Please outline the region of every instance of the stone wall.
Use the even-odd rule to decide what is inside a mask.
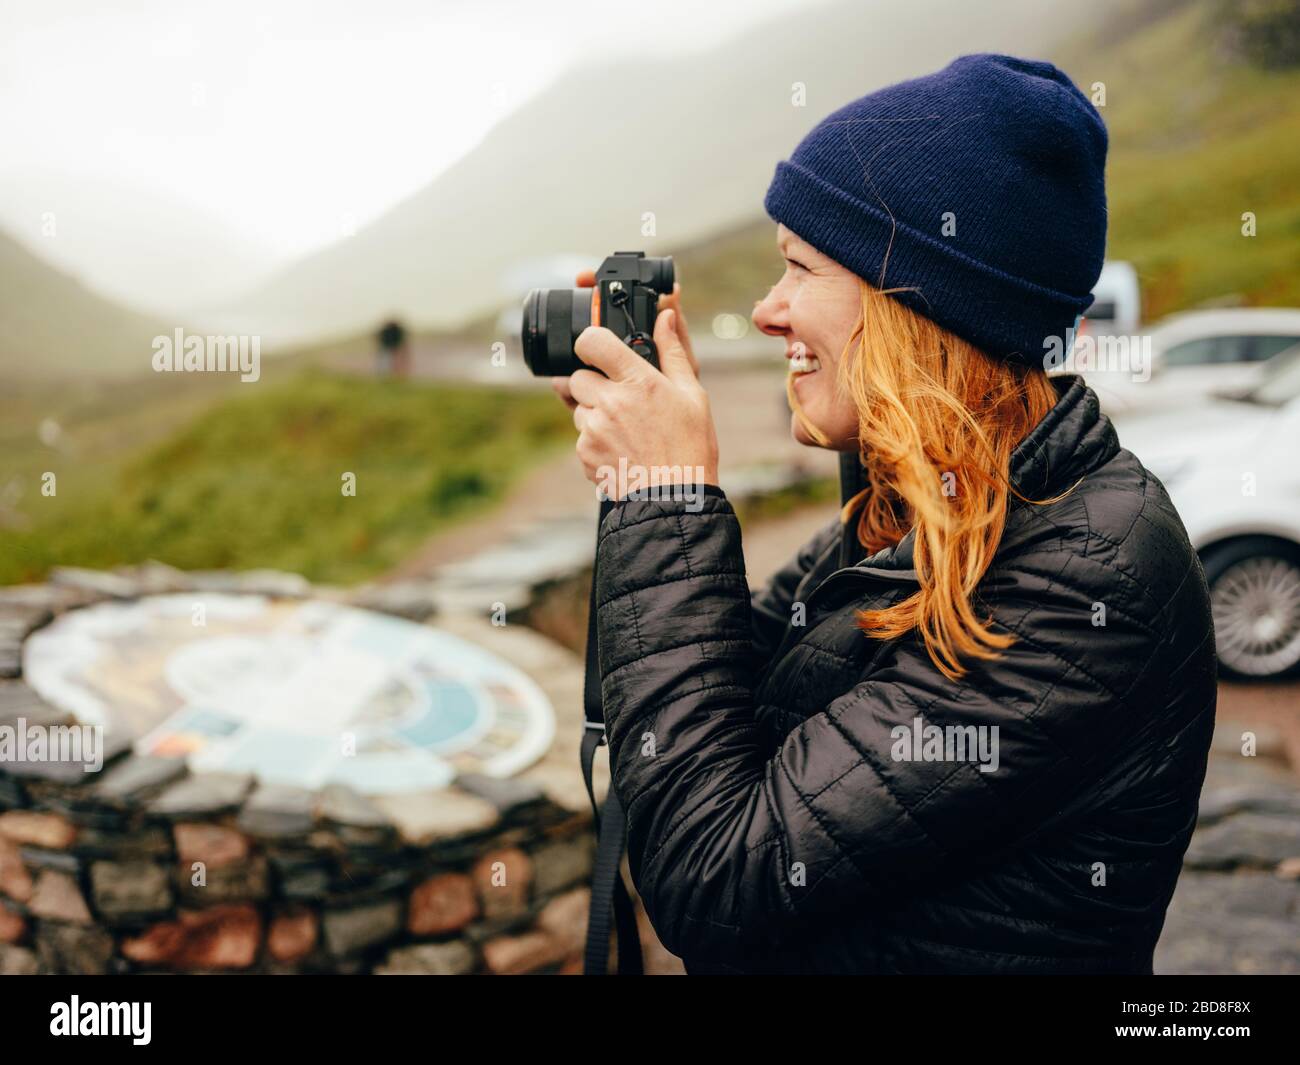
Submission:
[[[581,713],[581,664],[572,654],[517,625],[491,631],[492,648],[538,679],[555,707],[558,739],[543,761],[510,780],[467,775],[431,796],[365,797],[338,785],[316,792],[262,785],[244,775],[190,773],[182,759],[136,756],[127,740],[110,738],[103,771],[86,774],[81,764],[0,762],[0,973],[107,973],[175,971],[310,973],[478,973],[577,972],[580,968],[594,846],[590,810],[575,761]],[[22,683],[20,647],[27,634],[63,611],[101,600],[174,590],[184,575],[152,568],[124,574],[62,574],[57,584],[0,590],[0,723],[72,723]],[[323,594],[282,575],[230,578],[227,587],[208,574],[204,590],[260,591],[275,595]],[[468,638],[485,635],[487,622],[468,616],[439,618],[439,625]],[[355,593],[373,607],[386,597],[370,589]],[[598,775],[598,795],[607,787],[607,771]]]

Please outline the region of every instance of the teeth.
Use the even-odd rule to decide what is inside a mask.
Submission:
[[[791,373],[798,374],[812,373],[820,369],[820,363],[816,356],[806,352],[801,352],[792,356],[789,361],[789,369]]]

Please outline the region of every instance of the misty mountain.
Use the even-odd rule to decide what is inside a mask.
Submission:
[[[91,292],[78,281],[54,267],[0,231],[0,372],[6,380],[56,377],[81,372],[105,376],[149,371],[153,337],[171,332],[172,327],[123,308]]]
[[[229,232],[231,228],[194,205],[162,195],[156,190],[118,184],[100,177],[92,181],[56,172],[29,168],[0,171],[0,226],[58,268],[86,278],[99,294],[126,307],[170,319],[198,305],[209,305],[265,281],[270,273],[268,252]]]
[[[594,258],[622,247],[665,254],[763,215],[760,203],[776,162],[827,112],[868,90],[937,68],[959,54],[986,50],[1042,55],[1084,24],[1095,25],[1116,0],[1044,10],[1035,0],[997,0],[977,5],[960,0],[932,0],[903,5],[847,0],[767,23],[711,51],[664,61],[641,61],[631,40],[626,55],[610,55],[604,67],[571,72],[496,126],[477,147],[423,189],[351,237],[297,262],[245,297],[210,309],[200,316],[228,330],[299,340],[354,332],[396,312],[422,328],[456,327],[518,296],[502,282],[514,264],[541,256],[580,253]],[[437,109],[455,101],[430,101],[429,136],[437,136]],[[649,32],[672,32],[648,16]]]

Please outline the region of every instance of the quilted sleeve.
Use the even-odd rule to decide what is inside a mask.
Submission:
[[[670,500],[621,502],[604,521],[599,542],[598,621],[603,694],[614,784],[627,810],[631,874],[664,946],[681,956],[722,960],[781,943],[849,908],[900,899],[918,882],[982,859],[1036,830],[1126,749],[1149,708],[1126,706],[1126,698],[1160,668],[1159,633],[1128,610],[1113,609],[1104,629],[1094,627],[1093,596],[1083,590],[1107,579],[1086,556],[1064,552],[1051,555],[1053,571],[1031,580],[1015,575],[991,582],[1000,599],[989,604],[1021,637],[999,662],[975,666],[961,685],[945,681],[916,642],[900,640],[885,667],[823,707],[808,707],[808,720],[788,734],[775,754],[759,748],[752,705],[751,610],[737,522],[726,498],[707,498],[698,513]],[[939,749],[927,726],[940,728]]]
[[[810,538],[782,568],[778,570],[764,587],[754,592],[751,597],[753,642],[756,662],[765,666],[769,658],[776,649],[792,619],[792,611],[798,586],[832,542],[837,541],[840,527],[839,519],[835,518]]]

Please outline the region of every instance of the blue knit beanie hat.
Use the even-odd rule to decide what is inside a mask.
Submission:
[[[982,54],[959,57],[943,70],[868,94],[824,118],[799,144],[790,160],[779,163],[764,202],[769,216],[877,288],[912,288],[891,296],[993,356],[1041,365],[1049,337],[1063,338],[1089,304],[1104,258],[1106,223],[1104,169],[1108,136],[1098,112],[1062,71],[1049,63],[1002,55]]]

